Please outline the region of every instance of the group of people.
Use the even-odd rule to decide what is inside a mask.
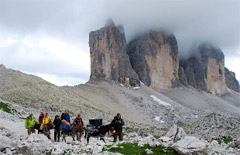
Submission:
[[[42,130],[46,124],[51,123],[53,123],[54,127],[54,139],[55,141],[59,141],[60,139],[60,129],[68,127],[71,122],[69,112],[68,110],[65,110],[65,113],[62,113],[61,117],[61,119],[59,115],[56,115],[54,121],[52,122],[47,112],[45,115],[42,111],[41,113],[38,119],[38,120],[33,117],[33,114],[30,114],[27,118],[25,122],[25,127],[27,130],[29,136],[31,133],[35,133],[35,124],[40,124],[40,128],[38,129]],[[117,136],[118,137],[121,142],[123,139],[122,126],[126,125],[125,124],[124,120],[121,118],[121,114],[119,112],[114,118],[111,123],[115,130],[114,137],[114,142],[118,141],[117,140]],[[83,129],[84,127],[84,123],[82,119],[80,114],[78,114],[76,118],[74,120],[72,124],[74,125],[72,126],[78,126],[80,125]],[[77,135],[77,140],[80,140],[81,135]]]

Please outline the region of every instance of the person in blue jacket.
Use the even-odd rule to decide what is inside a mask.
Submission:
[[[64,120],[65,120],[69,123],[71,123],[70,118],[69,111],[67,110],[66,109],[64,114],[63,112],[61,116],[61,121]],[[60,128],[67,130],[70,130],[70,126],[66,124],[62,124],[61,123]]]
[[[61,120],[65,120],[69,123],[71,123],[70,118],[69,111],[67,110],[65,110],[65,113],[62,113],[61,118]]]

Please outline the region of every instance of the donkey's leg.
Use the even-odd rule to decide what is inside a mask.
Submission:
[[[66,134],[64,133],[62,133],[63,136],[62,141],[66,142]]]
[[[86,140],[87,136],[87,132],[88,133],[86,129],[84,137]]]
[[[102,136],[100,136],[100,142],[101,140],[105,143],[106,143],[104,137]]]
[[[73,141],[75,141],[75,137],[76,135],[77,134],[73,133],[72,134]]]
[[[50,134],[50,128],[48,132],[47,130],[47,135],[48,139],[51,139]]]
[[[87,144],[89,144],[90,135],[88,133],[87,138]]]

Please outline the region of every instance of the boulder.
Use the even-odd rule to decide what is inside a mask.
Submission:
[[[175,137],[174,138],[174,142],[178,141],[185,137],[186,135],[187,137],[187,135],[183,129],[184,128],[179,127],[177,131],[177,133]]]
[[[151,147],[155,147],[159,145],[159,143],[156,139],[156,138],[151,135],[146,137],[145,137],[141,139],[138,143],[138,146],[143,147],[144,147],[145,144],[149,144]]]
[[[216,140],[211,141],[208,145],[208,148],[207,153],[210,154],[218,154],[216,153],[220,152],[224,154],[225,153],[226,155],[225,151],[226,153],[226,144],[224,143],[219,144]]]
[[[187,135],[183,129],[184,128],[178,127],[178,126],[174,124],[169,130],[165,136],[159,138],[158,140],[161,145],[165,147],[169,147],[173,145],[172,144],[180,140],[186,136]]]
[[[165,136],[171,138],[173,141],[177,133],[178,127],[175,123],[169,130]]]
[[[172,139],[174,143],[175,142],[177,141],[180,140],[186,136],[186,134],[184,130],[182,129],[184,128],[178,127],[178,126],[174,124],[169,130],[165,136],[166,137],[168,137]]]
[[[3,152],[5,149],[13,147],[13,145],[12,147],[13,143],[11,139],[7,137],[0,135],[0,141],[1,139],[0,148],[0,152]]]
[[[144,150],[146,151],[146,154],[153,154],[153,151],[152,151],[148,149]]]
[[[89,41],[91,61],[91,73],[90,80],[105,80],[119,82],[125,85],[130,86],[139,86],[140,82],[137,74],[132,68],[130,62],[129,57],[126,52],[126,41],[124,32],[124,28],[121,26],[116,27],[112,20],[108,20],[104,28],[94,31],[90,32],[89,37]]]
[[[173,139],[169,138],[170,137],[162,136],[164,137],[160,137],[158,140],[160,144],[164,147],[170,147],[173,143]]]
[[[207,147],[206,142],[202,141],[195,137],[189,136],[187,136],[182,139],[178,141],[172,145],[172,148],[178,152],[179,154],[184,155],[205,155],[206,153]]]
[[[167,89],[173,87],[177,84],[178,80],[178,69],[179,65],[178,52],[178,48],[176,39],[174,35],[163,32],[157,31],[151,31],[151,32],[141,35],[137,37],[128,43],[127,48],[127,52],[130,58],[130,61],[134,70],[135,70],[139,77],[142,82],[146,85],[156,90]]]

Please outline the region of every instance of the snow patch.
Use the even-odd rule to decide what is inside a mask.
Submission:
[[[164,122],[163,120],[160,120],[160,116],[156,116],[154,119],[159,122],[161,123],[165,123]]]
[[[152,101],[158,102],[159,105],[168,106],[172,106],[170,104],[166,102],[161,100],[155,96],[154,95],[150,95],[150,97],[154,100]]]
[[[135,89],[140,89],[140,87],[135,87],[132,89],[137,90]]]
[[[141,86],[142,86],[146,85],[144,83],[140,81]]]

